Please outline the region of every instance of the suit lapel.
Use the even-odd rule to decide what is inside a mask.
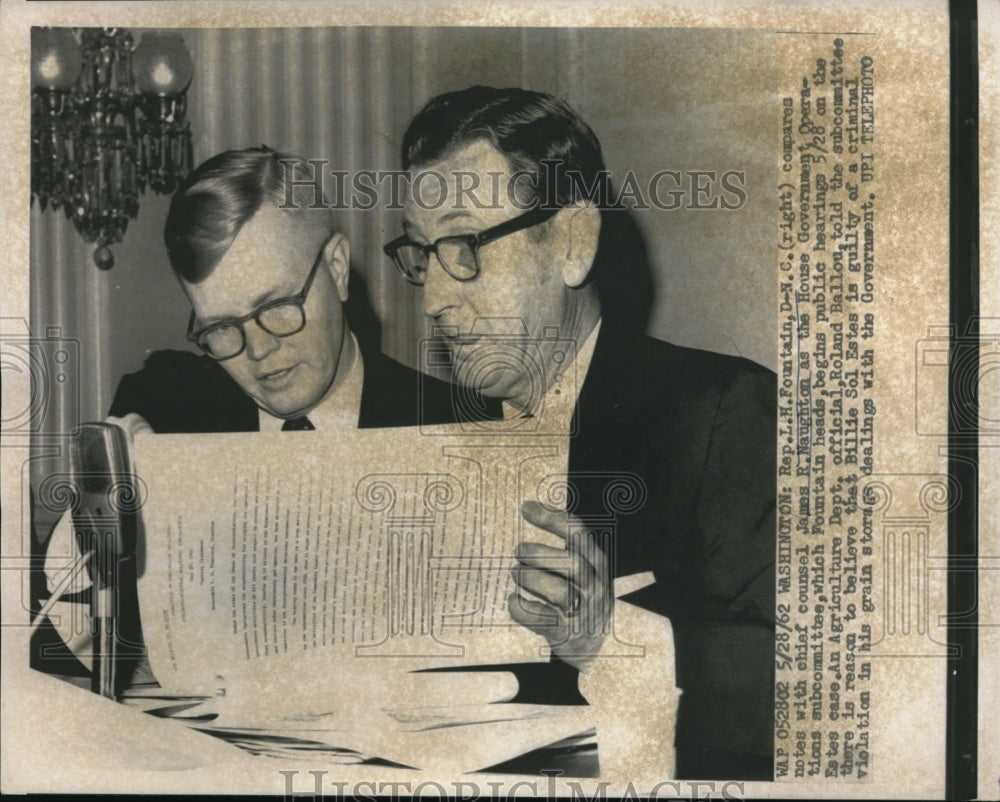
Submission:
[[[635,338],[605,322],[599,334],[593,357],[582,387],[572,425],[569,454],[569,479],[577,491],[578,505],[574,512],[582,517],[608,518],[613,513],[614,486],[621,488],[635,487],[635,476],[643,477],[645,471],[639,461],[642,452],[640,440],[643,436],[643,384],[636,372],[639,368],[638,351],[641,347],[641,338]],[[640,540],[628,531],[629,527],[624,515],[616,515],[615,574],[632,573],[642,557]]]

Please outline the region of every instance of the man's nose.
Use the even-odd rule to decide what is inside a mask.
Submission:
[[[424,296],[423,305],[425,314],[430,317],[437,317],[450,307],[456,305],[455,294],[458,282],[445,270],[436,253],[428,254],[428,265],[424,285]]]
[[[246,340],[246,353],[249,359],[256,361],[262,360],[280,347],[280,341],[278,337],[266,331],[255,320],[244,325],[244,333]]]

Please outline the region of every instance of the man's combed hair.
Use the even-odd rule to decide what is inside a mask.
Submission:
[[[208,277],[230,247],[245,223],[253,217],[265,202],[278,206],[286,205],[289,184],[293,191],[291,195],[295,209],[289,213],[304,214],[314,201],[310,184],[313,178],[312,167],[301,158],[262,147],[223,152],[207,160],[191,173],[173,196],[165,225],[164,238],[172,268],[183,281],[195,284]],[[332,217],[328,209],[311,214],[324,216],[318,223],[333,231]],[[306,197],[299,197],[307,189]]]
[[[536,199],[543,205],[564,206],[584,198],[591,189],[604,195],[589,198],[600,206],[606,205],[606,173],[600,144],[594,133],[564,101],[549,94],[516,88],[500,89],[476,85],[464,90],[442,94],[430,100],[411,122],[403,139],[402,160],[404,170],[432,164],[450,156],[453,152],[477,140],[486,140],[507,156],[513,172],[525,170],[536,176]],[[554,175],[556,179],[554,188],[547,179]]]

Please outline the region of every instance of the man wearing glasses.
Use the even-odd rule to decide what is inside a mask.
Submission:
[[[122,418],[133,431],[148,425],[156,432],[205,432],[314,429],[344,423],[366,428],[455,421],[449,386],[396,363],[379,352],[379,343],[362,331],[368,322],[360,313],[349,322],[349,311],[364,308],[348,295],[350,253],[347,238],[334,230],[330,208],[315,208],[309,171],[300,160],[265,148],[221,153],[205,162],[190,175],[172,199],[164,236],[171,263],[192,306],[187,335],[204,356],[172,351],[155,353],[141,372],[123,377],[112,404],[111,415]]]
[[[565,548],[523,542],[518,551],[517,592],[508,599],[512,618],[549,639],[554,655],[587,675],[602,674],[601,689],[634,682],[648,690],[670,669],[645,660],[603,660],[615,606],[612,581],[651,570],[656,580],[624,599],[668,621],[673,631],[677,684],[682,690],[675,737],[677,777],[771,779],[772,764],[776,427],[775,375],[743,359],[671,346],[636,330],[631,311],[610,305],[629,272],[615,243],[597,260],[605,214],[592,200],[605,174],[600,145],[592,130],[561,100],[539,92],[478,87],[434,97],[416,116],[403,137],[403,166],[411,174],[402,236],[384,246],[405,279],[424,288],[424,310],[448,345],[457,382],[502,402],[505,416],[544,417],[570,400],[570,413],[559,422],[569,439],[567,474],[575,506],[558,512],[529,501],[522,508],[527,521],[562,538]],[[640,477],[647,496],[637,510],[617,514],[613,544],[600,540],[586,520],[604,515],[609,476]]]

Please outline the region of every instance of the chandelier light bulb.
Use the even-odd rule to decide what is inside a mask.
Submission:
[[[34,87],[50,89],[69,89],[76,83],[81,71],[82,63],[82,53],[80,45],[70,29],[33,28],[31,36],[32,42],[32,83]]]
[[[158,63],[155,67],[152,73],[153,82],[165,93],[167,93],[174,81],[175,75],[172,69],[165,63]]]
[[[174,95],[184,91],[191,81],[193,74],[193,63],[181,36],[177,34],[156,32],[144,34],[134,53],[132,63],[136,84],[140,91],[161,96]]]

